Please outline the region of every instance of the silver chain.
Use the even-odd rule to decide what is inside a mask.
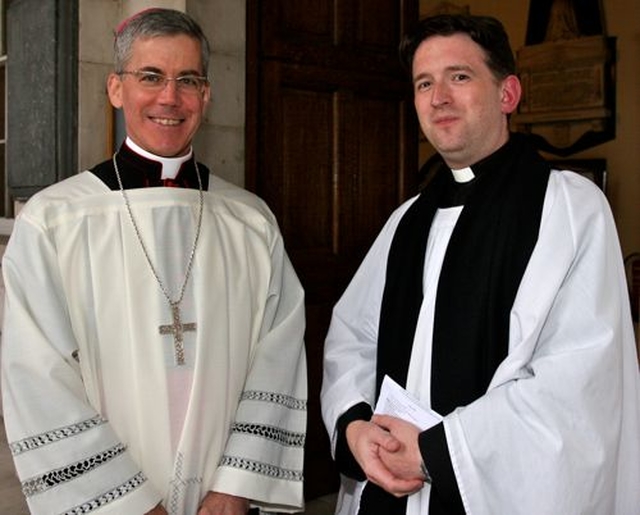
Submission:
[[[192,270],[195,254],[201,231],[203,214],[204,196],[202,182],[199,169],[196,161],[194,159],[195,168],[198,180],[199,190],[199,211],[197,227],[187,266],[184,279],[177,300],[172,300],[170,295],[153,264],[146,246],[142,238],[140,230],[133,214],[128,196],[122,182],[116,158],[116,153],[113,156],[113,163],[120,190],[124,200],[129,217],[148,264],[162,292],[171,306],[178,306],[183,299],[187,283]]]

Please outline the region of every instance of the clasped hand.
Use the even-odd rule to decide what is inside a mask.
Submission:
[[[346,431],[347,442],[353,455],[365,473],[368,479],[388,492],[398,497],[415,493],[423,487],[425,478],[422,474],[420,464],[422,459],[418,445],[419,428],[412,424],[395,417],[380,415],[375,415],[370,422],[364,421],[355,421],[349,424]]]
[[[203,500],[198,510],[197,515],[246,515],[249,509],[250,505],[247,499],[230,495],[209,491]],[[152,510],[145,515],[167,515],[167,512],[162,505],[158,505]]]

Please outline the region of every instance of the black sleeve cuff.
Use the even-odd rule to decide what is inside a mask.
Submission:
[[[348,445],[346,437],[346,429],[349,423],[358,420],[370,420],[373,414],[372,409],[367,403],[362,402],[355,405],[345,412],[338,420],[336,425],[337,437],[336,442],[335,459],[339,472],[347,476],[358,481],[364,481],[366,477],[365,473],[357,462]]]
[[[448,514],[464,514],[465,512],[449,452],[443,422],[419,434],[418,442],[423,459],[432,481],[432,497],[430,504],[437,503],[442,505]]]

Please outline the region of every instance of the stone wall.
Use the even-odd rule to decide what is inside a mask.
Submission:
[[[211,43],[212,51],[210,66],[210,77],[212,81],[212,100],[199,133],[194,142],[194,147],[199,160],[205,163],[218,175],[238,185],[244,185],[245,50],[245,0],[218,0],[214,2],[206,0],[172,0],[158,1],[132,0],[126,1],[80,0],[79,71],[79,161],[81,171],[110,157],[114,149],[113,128],[113,114],[106,92],[106,79],[112,68],[112,51],[113,29],[123,19],[145,8],[153,6],[167,7],[189,12],[202,26]]]

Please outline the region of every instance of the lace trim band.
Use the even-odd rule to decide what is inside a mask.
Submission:
[[[115,458],[125,452],[126,448],[123,444],[118,444],[110,449],[92,456],[86,459],[69,465],[59,469],[48,472],[40,476],[32,478],[22,482],[22,490],[26,498],[30,497],[50,489],[77,478]]]
[[[105,419],[98,415],[90,419],[71,425],[34,436],[15,442],[9,444],[10,450],[13,456],[45,446],[76,435],[84,432],[106,423]]]
[[[239,457],[224,455],[220,462],[220,466],[227,466],[240,469],[247,471],[264,475],[272,478],[290,481],[303,481],[303,473],[299,470],[291,470],[260,462]]]
[[[120,498],[134,490],[143,484],[147,479],[141,471],[129,480],[121,485],[95,499],[92,500],[75,507],[65,512],[61,515],[81,515],[90,513]]]
[[[233,433],[237,433],[245,435],[251,435],[261,437],[279,443],[280,445],[294,447],[303,447],[305,442],[305,434],[290,431],[277,427],[253,423],[233,423],[231,430]]]
[[[274,403],[282,405],[290,409],[297,410],[306,410],[307,406],[306,400],[297,399],[287,395],[272,392],[254,391],[245,391],[242,396],[242,400],[249,400]]]

